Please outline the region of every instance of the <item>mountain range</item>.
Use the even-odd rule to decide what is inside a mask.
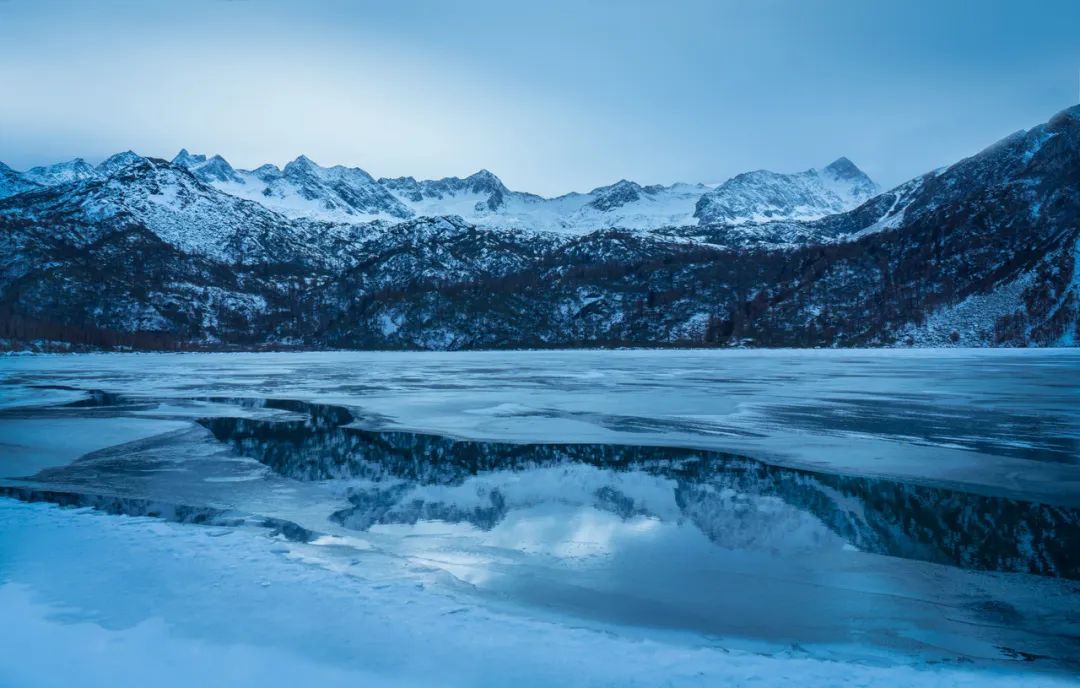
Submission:
[[[845,157],[823,168],[785,175],[763,170],[741,174],[716,187],[703,184],[643,185],[625,180],[584,193],[572,193],[553,198],[509,190],[496,175],[484,169],[469,176],[417,181],[414,177],[374,178],[361,168],[340,166],[322,167],[303,155],[279,168],[268,163],[253,170],[235,169],[221,156],[194,155],[183,149],[170,161],[209,186],[237,198],[253,201],[288,218],[356,223],[454,215],[485,227],[581,233],[603,228],[652,229],[677,225],[721,222],[732,223],[781,219],[812,219],[848,209],[873,196],[878,186]],[[73,181],[105,178],[142,157],[129,151],[112,156],[95,167],[79,159],[19,172],[3,167],[0,198]]]
[[[321,167],[302,155],[286,165],[239,170],[220,157],[180,153],[171,161],[122,152],[93,167],[81,159],[20,172],[0,164],[0,333],[8,347],[58,340],[77,346],[216,348],[244,347],[471,348],[634,345],[707,346],[1074,345],[1080,336],[1080,281],[1077,270],[1080,223],[1080,106],[950,165],[883,192],[847,158],[801,173],[748,172],[718,185],[645,186],[629,181],[552,199],[510,190],[491,172],[433,180],[375,178],[359,168]]]

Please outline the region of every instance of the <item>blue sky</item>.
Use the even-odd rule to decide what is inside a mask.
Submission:
[[[925,2],[807,1],[683,2],[505,2],[195,0],[186,2],[0,0],[0,159],[17,169],[79,156],[92,161],[128,147],[146,155],[170,157],[182,146],[196,152],[220,153],[239,167],[286,162],[302,152],[320,163],[358,165],[377,176],[440,177],[490,168],[512,188],[550,194],[587,189],[625,177],[644,183],[717,182],[746,169],[801,170],[847,155],[886,187],[969,154],[1014,131],[1042,121],[1080,98],[1080,2]]]

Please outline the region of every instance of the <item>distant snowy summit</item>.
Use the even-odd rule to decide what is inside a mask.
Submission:
[[[871,179],[844,157],[821,170],[784,174],[761,170],[740,175],[715,188],[703,184],[643,185],[625,179],[584,193],[572,193],[552,198],[511,190],[494,174],[486,169],[464,178],[451,177],[435,180],[418,180],[412,177],[374,178],[361,168],[321,167],[303,155],[281,169],[269,164],[250,171],[233,169],[221,156],[192,155],[183,150],[172,162],[186,167],[201,180],[229,194],[260,203],[291,218],[308,218],[341,221],[399,220],[422,216],[456,215],[472,223],[488,227],[583,232],[612,227],[646,229],[707,223],[731,224],[782,219],[814,219],[853,208],[874,195],[878,189]]]
[[[793,174],[780,174],[764,170],[740,174],[701,196],[696,205],[694,217],[704,224],[736,224],[747,221],[762,222],[777,220],[810,220],[852,209],[878,193],[878,186],[849,159],[842,157],[821,170],[813,169]]]
[[[878,193],[877,185],[845,157],[823,168],[788,174],[760,170],[739,175],[715,187],[703,184],[642,185],[626,179],[582,193],[571,193],[552,198],[508,189],[496,175],[485,169],[464,178],[451,177],[435,180],[418,180],[412,177],[375,178],[361,168],[340,166],[323,167],[302,155],[280,168],[270,163],[251,170],[233,168],[221,155],[192,154],[184,148],[171,163],[189,171],[202,182],[232,196],[257,203],[288,218],[360,223],[376,220],[398,221],[420,217],[456,215],[471,223],[492,228],[584,233],[611,227],[646,230],[702,224],[732,225],[777,220],[810,220],[851,209]],[[95,167],[80,159],[21,172],[0,165],[0,198],[58,184],[107,177],[143,158],[130,151],[114,155]]]

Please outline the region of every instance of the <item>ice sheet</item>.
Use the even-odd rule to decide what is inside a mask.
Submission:
[[[178,523],[0,500],[0,614],[26,631],[0,644],[0,675],[18,676],[20,685],[109,684],[120,661],[130,676],[164,685],[215,684],[214,666],[228,664],[220,685],[285,685],[308,680],[330,685],[644,685],[789,684],[1066,685],[1075,637],[1077,563],[1063,544],[1077,535],[1080,354],[1057,351],[590,352],[376,353],[44,356],[0,360],[0,386],[16,401],[0,412],[0,455],[35,477],[1,484],[20,486],[22,498],[88,505],[116,514],[159,514]],[[340,412],[273,400],[303,399],[350,408],[354,421]],[[65,657],[64,672],[37,672],[45,655]],[[65,387],[48,407],[35,403],[37,391]]]
[[[807,658],[796,646],[774,655],[726,649],[715,641],[656,630],[647,638],[491,611],[456,596],[429,591],[412,580],[383,580],[358,565],[343,574],[302,561],[272,538],[121,516],[106,516],[0,499],[0,608],[3,612],[0,670],[6,681],[23,688],[80,686],[151,685],[163,688],[321,685],[326,686],[713,686],[717,685],[802,686],[1010,686],[1018,683],[1035,688],[1076,685],[1067,678],[956,666],[912,667],[871,659],[857,664]]]
[[[627,443],[689,446],[727,450],[779,463],[855,473],[947,482],[1077,504],[1080,496],[1080,352],[1072,350],[858,350],[760,351],[595,351],[423,353],[361,352],[257,354],[163,354],[14,357],[0,360],[0,380],[16,389],[35,384],[59,384],[160,397],[226,396],[281,397],[345,404],[357,409],[365,426],[423,431],[484,440]]]
[[[101,449],[184,428],[186,423],[168,420],[123,418],[110,419],[107,423],[85,418],[29,419],[0,419],[0,477],[20,477],[32,475],[46,468],[68,464],[83,455]]]

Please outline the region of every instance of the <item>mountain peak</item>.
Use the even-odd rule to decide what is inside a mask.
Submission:
[[[0,161],[0,199],[6,198],[20,193],[42,188],[39,184],[26,178],[21,174]]]
[[[23,178],[45,186],[49,186],[91,178],[99,175],[94,168],[88,164],[81,158],[76,158],[72,160],[45,166],[37,166],[23,173]]]
[[[1056,129],[1072,125],[1073,126],[1080,124],[1080,105],[1074,105],[1059,112],[1049,119],[1048,124],[1051,128]]]
[[[195,170],[196,175],[203,181],[238,182],[242,182],[232,166],[221,155],[215,155]]]
[[[358,184],[372,184],[376,183],[374,178],[366,171],[359,167],[350,167],[342,165],[336,165],[328,168],[318,168],[330,179]]]
[[[282,171],[275,165],[270,163],[266,163],[252,170],[255,177],[263,181],[268,181],[280,177]]]
[[[590,193],[597,197],[588,205],[602,211],[608,211],[639,200],[644,190],[638,183],[625,179],[621,179],[610,186],[594,188]]]
[[[99,164],[95,169],[100,173],[107,176],[137,162],[144,160],[144,158],[130,150],[112,155]]]
[[[836,177],[842,179],[856,179],[866,177],[865,173],[859,168],[847,157],[841,156],[823,169]]]
[[[206,162],[206,155],[192,155],[186,148],[182,148],[172,160],[172,164],[185,167],[189,167]]]
[[[868,199],[879,191],[879,187],[870,177],[847,158],[842,156],[826,167],[824,171],[826,175],[831,176],[844,190],[840,195],[849,196],[860,201]]]
[[[694,214],[701,224],[741,224],[747,222],[765,222],[773,220],[805,220],[817,218],[851,209],[873,196],[877,191],[877,185],[846,157],[840,157],[820,171],[815,169],[789,174],[760,170],[737,175],[699,197]]]
[[[640,190],[642,187],[635,182],[622,178],[612,184],[594,188],[589,193],[596,195],[613,192],[613,191],[629,189]]]
[[[300,154],[282,168],[282,172],[286,175],[313,175],[320,176],[323,171],[321,167],[304,154]]]
[[[490,171],[482,168],[468,177],[467,180],[478,181],[482,181],[500,184],[501,186],[502,182],[496,175]]]
[[[487,169],[481,169],[463,180],[474,192],[498,194],[508,193],[509,190],[505,187],[499,178]]]

